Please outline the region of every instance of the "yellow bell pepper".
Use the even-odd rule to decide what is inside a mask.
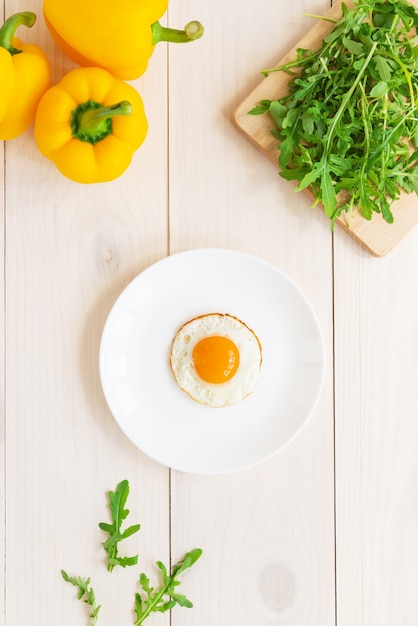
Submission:
[[[193,21],[186,25],[184,30],[165,28],[158,21],[167,10],[168,0],[123,0],[115,5],[115,0],[44,0],[43,9],[45,22],[54,39],[63,52],[79,65],[101,67],[123,80],[134,80],[144,73],[156,44],[161,41],[168,41],[181,43],[195,40],[203,35],[203,27],[198,21]]]
[[[148,126],[142,99],[134,87],[114,77],[102,68],[76,68],[68,73],[55,85],[46,91],[39,103],[35,119],[34,130],[36,143],[41,153],[54,162],[59,171],[68,178],[79,183],[96,183],[110,181],[120,176],[128,167],[134,153],[146,137]]]
[[[22,12],[13,15],[6,20],[0,30],[0,86],[1,90],[0,103],[0,140],[7,140],[15,138],[24,132],[33,122],[37,105],[41,97],[50,85],[50,67],[48,59],[43,51],[35,45],[22,43],[22,41],[14,36],[16,29],[21,25],[32,27],[36,20],[36,15],[31,12]]]
[[[12,100],[15,84],[15,75],[12,58],[11,54],[4,48],[0,46],[0,91],[1,95],[0,100],[0,120],[4,118],[7,113],[9,107]]]

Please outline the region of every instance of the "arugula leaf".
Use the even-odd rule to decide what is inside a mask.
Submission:
[[[343,2],[341,16],[316,52],[299,48],[295,61],[261,72],[266,75],[273,71],[282,71],[290,75],[287,95],[272,101],[265,100],[249,114],[269,114],[274,124],[273,135],[278,141],[278,164],[280,175],[287,180],[298,181],[296,192],[309,187],[317,203],[321,202],[333,225],[336,218],[344,211],[351,213],[356,210],[368,220],[377,212],[390,224],[394,219],[390,207],[402,191],[418,194],[418,156],[414,153],[418,143],[418,50],[415,30],[418,25],[418,9],[404,0],[354,0],[354,6],[349,11]]]
[[[177,593],[175,589],[181,584],[178,578],[183,572],[194,564],[202,554],[202,550],[197,548],[185,554],[183,559],[172,567],[170,575],[165,565],[160,561],[155,562],[157,566],[160,570],[162,575],[162,585],[156,590],[150,585],[150,581],[145,573],[141,573],[139,579],[139,584],[143,593],[137,592],[135,596],[135,610],[136,619],[133,626],[140,626],[149,615],[153,612],[165,612],[172,609],[176,605],[190,608],[194,605],[186,596]]]
[[[383,56],[376,55],[374,59],[376,68],[377,71],[381,80],[387,82],[391,80],[392,74],[392,69],[390,64],[388,60]]]
[[[90,578],[84,579],[80,577],[75,578],[68,575],[65,570],[61,570],[61,574],[64,580],[78,588],[77,600],[82,600],[91,607],[91,612],[88,616],[92,619],[91,626],[96,626],[101,605],[97,605],[94,591],[90,584]]]
[[[382,80],[377,83],[373,87],[370,92],[370,97],[372,97],[379,98],[387,95],[388,91],[388,84],[386,81]]]
[[[262,101],[257,105],[250,111],[250,114],[255,115],[257,115],[265,113],[269,108],[270,102],[269,100],[265,100],[263,101]]]
[[[364,51],[364,47],[363,43],[350,39],[347,37],[343,37],[342,40],[343,43],[349,52],[357,56],[362,55]]]
[[[140,528],[140,524],[131,525],[123,531],[121,528],[123,522],[129,514],[129,509],[125,508],[126,503],[129,493],[129,481],[123,480],[117,486],[115,492],[111,491],[108,492],[109,502],[109,506],[112,518],[112,524],[101,522],[98,524],[100,529],[109,534],[108,539],[102,544],[107,554],[108,571],[112,572],[115,566],[127,567],[137,564],[138,560],[138,555],[127,557],[120,557],[118,553],[118,546],[120,542],[138,532]]]

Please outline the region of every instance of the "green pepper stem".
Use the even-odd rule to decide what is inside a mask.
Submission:
[[[194,20],[185,25],[184,30],[169,28],[162,26],[159,21],[156,22],[151,25],[152,35],[152,44],[154,45],[160,42],[187,43],[200,38],[204,33],[204,28],[200,22]]]
[[[72,135],[79,140],[94,144],[108,136],[112,131],[112,118],[116,116],[129,116],[132,112],[132,105],[127,101],[122,101],[113,105],[105,106],[90,100],[81,104],[72,111],[71,122]]]
[[[21,25],[31,28],[35,24],[36,16],[33,12],[28,11],[14,14],[6,20],[0,29],[0,46],[6,49],[12,55],[20,53],[22,51],[13,47],[13,38],[18,27]]]

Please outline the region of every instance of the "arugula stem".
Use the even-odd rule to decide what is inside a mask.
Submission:
[[[331,22],[336,24],[339,20],[330,17],[313,14],[305,13],[304,16],[307,17],[318,19],[325,21]]]
[[[379,155],[383,152],[385,148],[388,144],[391,138],[398,129],[405,123],[405,119],[411,116],[415,109],[411,109],[410,111],[400,118],[399,122],[396,125],[387,135],[385,139],[381,145],[371,154],[368,162],[366,171],[368,171],[373,167],[374,163]]]
[[[319,53],[314,53],[308,56],[307,56],[302,59],[297,59],[294,61],[281,65],[261,70],[262,75],[266,76],[270,73],[282,71],[289,73],[292,68],[301,68],[305,63],[309,63],[313,61],[317,57]]]
[[[145,610],[142,614],[135,622],[134,626],[140,626],[150,614],[154,609],[155,607],[159,605],[160,601],[164,596],[169,588],[170,588],[175,577],[171,576],[169,580],[153,598],[152,602],[150,602]]]
[[[390,53],[386,51],[382,51],[382,56],[386,56],[390,58],[396,62],[399,66],[404,74],[408,85],[410,96],[411,102],[415,102],[415,98],[411,75],[402,60],[397,56]]]
[[[396,13],[393,17],[392,23],[389,32],[392,33],[394,33],[393,32],[397,26],[399,22],[399,17]]]
[[[383,122],[382,126],[383,130],[383,136],[387,133],[388,111],[387,109],[388,105],[388,94],[386,93],[383,100],[382,110],[383,118]],[[382,153],[381,165],[382,171],[382,180],[385,180],[386,174],[386,170],[387,156],[383,150]]]
[[[361,93],[361,106],[362,118],[364,133],[364,149],[363,156],[362,175],[364,174],[365,168],[365,164],[369,156],[370,146],[370,140],[369,129],[367,119],[367,100],[365,90],[363,85],[360,81],[359,86]]]
[[[331,44],[327,44],[324,48],[305,56],[301,58],[298,58],[285,64],[262,70],[260,73],[266,76],[270,73],[279,71],[283,71],[289,73],[291,69],[296,68],[294,69],[302,68],[306,65],[310,64],[318,57],[323,57],[327,51],[331,48]]]
[[[320,62],[323,69],[325,73],[329,73],[329,71],[326,63],[322,55],[320,58]]]
[[[326,154],[329,153],[331,144],[336,127],[341,116],[346,108],[349,101],[351,97],[358,85],[377,47],[378,42],[374,42],[370,50],[368,55],[359,71],[355,80],[348,91],[346,93],[343,98],[339,108],[334,116],[332,124],[329,131],[327,140],[326,145]]]

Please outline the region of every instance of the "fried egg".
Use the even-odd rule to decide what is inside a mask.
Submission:
[[[251,394],[257,385],[262,358],[262,350],[261,345],[254,331],[237,318],[229,314],[211,313],[194,318],[183,325],[178,331],[172,343],[170,358],[170,364],[178,386],[195,401],[213,407],[223,407],[235,404]]]

